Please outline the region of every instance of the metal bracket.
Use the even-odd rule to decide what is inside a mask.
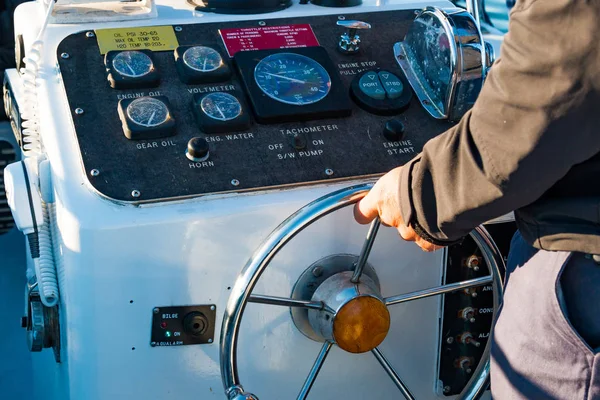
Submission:
[[[58,306],[50,307],[43,306],[37,286],[36,282],[27,285],[27,314],[22,320],[22,327],[26,329],[27,333],[27,341],[30,352],[40,352],[45,348],[52,348],[54,352],[55,362],[61,363],[60,350],[60,331],[58,311]]]

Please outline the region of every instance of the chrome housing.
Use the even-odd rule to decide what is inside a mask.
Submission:
[[[491,55],[486,54],[489,47],[485,45],[478,23],[470,13],[465,10],[457,8],[443,10],[436,7],[428,7],[418,13],[403,41],[395,44],[394,49],[395,57],[424,108],[436,119],[458,120],[472,107],[480,92],[491,60]]]

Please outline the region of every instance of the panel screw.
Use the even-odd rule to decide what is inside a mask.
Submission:
[[[152,342],[149,344],[153,347],[157,346],[156,345],[156,342]]]
[[[139,190],[134,190],[131,192],[131,196],[135,198],[141,197],[140,196],[141,194]]]
[[[174,29],[176,32],[180,32],[184,29],[180,26],[175,26]]]
[[[232,185],[234,186],[238,186],[240,184],[239,180],[235,179],[234,178],[231,182]]]
[[[213,341],[213,340],[211,337],[209,340],[208,338],[208,343],[212,343]]]
[[[86,31],[86,36],[87,38],[91,38],[95,37],[95,35],[93,31],[88,31],[87,33]]]
[[[446,343],[451,344],[454,342],[454,338],[453,337],[449,337],[446,339]]]
[[[430,101],[426,99],[425,98],[422,102],[422,104],[426,106],[430,105]]]
[[[214,311],[216,309],[214,305],[211,305],[210,308],[210,310]]]
[[[75,110],[75,114],[78,115],[82,115],[84,112],[85,111],[81,108],[76,108]]]
[[[345,16],[338,16],[338,20],[345,20],[346,19]]]
[[[158,314],[160,312],[159,308],[154,308],[153,311],[154,314]]]
[[[445,393],[449,393],[451,390],[450,386],[444,386],[443,391]]]
[[[90,172],[91,176],[94,176],[95,177],[99,175],[100,173],[101,172],[97,169],[92,169]]]
[[[323,268],[320,266],[316,266],[312,271],[313,276],[318,277],[322,276],[323,272]]]
[[[264,21],[260,21],[258,22],[259,26],[266,26],[266,22]]]
[[[332,176],[334,173],[335,172],[331,169],[329,168],[325,170],[325,174],[329,176]]]
[[[71,56],[68,53],[64,52],[62,53],[61,54],[61,58],[66,59],[67,59]]]

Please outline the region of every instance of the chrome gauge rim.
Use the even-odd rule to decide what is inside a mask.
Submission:
[[[315,301],[297,300],[261,295],[253,295],[252,291],[261,275],[278,252],[293,238],[304,229],[332,212],[353,204],[362,199],[371,188],[372,183],[354,186],[331,193],[305,206],[289,217],[276,228],[250,258],[234,285],[224,314],[220,343],[220,356],[222,379],[228,399],[256,399],[257,397],[244,391],[238,375],[237,349],[240,324],[247,303],[252,302],[290,307],[302,307],[312,310],[322,309],[328,306]],[[493,289],[494,312],[493,321],[495,321],[502,296],[502,280],[500,271],[504,264],[501,256],[491,237],[481,225],[473,231],[470,235],[479,248],[491,272],[488,276],[395,296],[386,297],[382,300],[388,306],[483,285],[491,284]],[[458,397],[462,399],[476,399],[486,390],[490,367],[490,357],[491,340],[488,340],[480,362],[467,385]],[[360,278],[381,222],[377,218],[371,225],[352,275],[352,282]],[[326,340],[297,398],[305,400],[334,342]],[[415,399],[410,391],[378,348],[376,346],[371,352],[406,399]]]

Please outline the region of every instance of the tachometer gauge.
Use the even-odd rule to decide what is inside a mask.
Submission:
[[[200,105],[203,112],[210,118],[221,121],[227,121],[235,119],[241,114],[242,110],[241,104],[237,98],[227,93],[219,92],[217,93],[212,93],[206,96],[201,100]]]
[[[154,66],[151,58],[145,53],[138,51],[124,51],[119,53],[112,59],[112,66],[114,71],[123,76],[133,78],[139,78],[152,72]]]
[[[149,97],[143,97],[135,100],[127,106],[127,117],[133,122],[144,127],[155,127],[165,122],[169,116],[169,111],[166,105],[162,101]]]
[[[266,57],[257,64],[254,73],[255,80],[259,88],[268,96],[280,102],[293,105],[303,105],[316,103],[326,97],[331,87],[331,79],[324,67],[316,61],[308,57],[294,53],[277,53]]]
[[[175,121],[170,111],[170,105],[166,96],[158,96],[152,97],[148,96],[135,99],[128,99],[120,100],[118,110],[123,126],[125,136],[129,139],[137,140],[144,139],[152,139],[169,136],[175,134]]]
[[[187,49],[183,54],[183,61],[186,66],[196,71],[203,72],[207,72],[214,71],[223,65],[223,61],[220,54],[215,50],[209,47],[201,46],[195,46]]]

